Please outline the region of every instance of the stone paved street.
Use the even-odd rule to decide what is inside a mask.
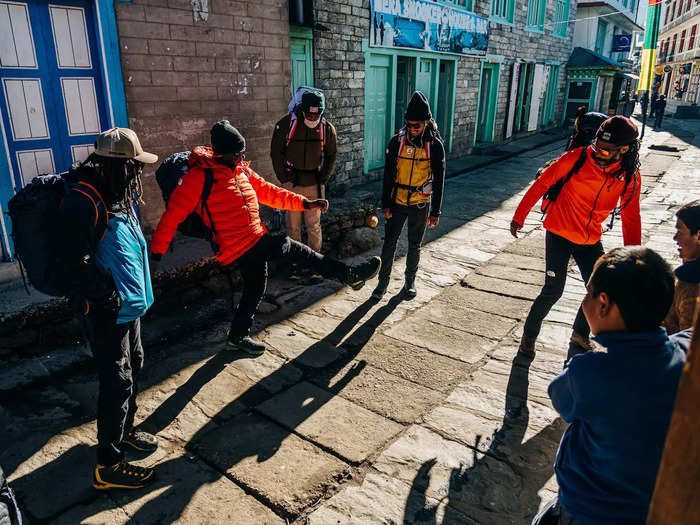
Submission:
[[[374,282],[357,292],[328,283],[300,289],[275,288],[288,309],[259,317],[256,327],[271,350],[258,359],[240,359],[224,348],[226,323],[217,323],[176,343],[147,350],[138,410],[144,429],[158,434],[161,445],[156,453],[137,462],[145,466],[158,465],[158,482],[144,491],[99,493],[90,486],[96,440],[94,416],[97,382],[90,370],[27,391],[0,406],[0,461],[32,523],[89,524],[254,524],[293,523],[526,524],[557,489],[552,466],[564,424],[550,405],[546,390],[551,379],[561,371],[572,321],[585,290],[577,270],[571,269],[564,296],[546,319],[534,361],[529,365],[514,359],[525,316],[544,279],[544,235],[538,213],[532,211],[518,241],[509,236],[508,226],[514,209],[540,164],[562,152],[564,142],[558,142],[449,180],[439,228],[427,232],[415,301],[402,301],[398,293],[402,284],[403,258],[395,264],[390,292],[378,305],[367,300]],[[676,208],[700,195],[700,122],[667,120],[668,131],[647,130],[642,153],[644,242],[664,255],[674,267],[678,262],[673,236]],[[622,244],[619,222],[603,239],[606,250]]]

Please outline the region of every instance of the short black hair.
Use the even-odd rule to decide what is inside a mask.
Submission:
[[[696,200],[682,206],[676,214],[676,217],[681,220],[688,228],[692,234],[696,234],[700,229],[700,200]]]
[[[614,248],[599,258],[589,282],[592,294],[596,297],[604,291],[617,306],[629,332],[651,331],[658,328],[666,316],[672,303],[674,294],[674,277],[670,266],[659,254],[648,248],[640,246]]]

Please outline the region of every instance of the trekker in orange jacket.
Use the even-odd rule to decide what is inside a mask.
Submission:
[[[589,279],[595,262],[604,252],[601,242],[602,224],[620,202],[624,245],[641,245],[641,223],[639,205],[641,178],[639,171],[639,145],[637,126],[629,119],[622,116],[614,116],[604,121],[598,130],[594,142],[589,146],[568,151],[547,168],[528,190],[516,210],[510,228],[512,235],[516,237],[533,205],[557,182],[567,177],[581,155],[586,154],[585,160],[578,170],[564,183],[555,199],[549,202],[544,225],[546,232],[546,267],[545,284],[532,306],[526,321],[519,349],[520,354],[529,358],[534,357],[535,345],[543,320],[563,293],[569,260],[573,255],[585,283]],[[590,329],[580,307],[574,323],[567,359],[592,348],[589,339]]]
[[[356,290],[377,273],[381,264],[379,257],[374,257],[359,265],[351,267],[339,261],[322,255],[282,234],[271,235],[259,217],[259,203],[278,209],[297,211],[319,208],[325,213],[328,208],[328,201],[321,199],[309,200],[302,196],[269,183],[249,167],[250,163],[245,161],[245,138],[225,119],[215,124],[211,131],[212,148],[201,146],[194,148],[189,158],[190,170],[181,179],[169,199],[167,208],[158,225],[151,242],[151,257],[155,271],[162,256],[167,250],[179,224],[193,212],[199,214],[205,224],[214,233],[213,244],[217,249],[215,255],[227,276],[232,270],[232,263],[236,262],[243,279],[243,292],[238,307],[234,313],[228,340],[228,345],[253,355],[264,353],[265,346],[248,336],[258,306],[265,292],[267,277],[267,262],[282,258],[311,268],[315,273],[341,281]],[[202,204],[201,197],[207,169],[211,171],[214,180],[205,208]]]

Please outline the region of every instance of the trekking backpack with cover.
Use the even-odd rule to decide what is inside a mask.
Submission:
[[[7,484],[2,468],[0,466],[0,525],[22,525],[22,517],[12,490]]]
[[[19,191],[7,204],[13,227],[12,234],[16,255],[27,277],[35,289],[44,294],[54,296],[69,296],[73,290],[66,289],[64,280],[52,270],[54,266],[54,248],[53,244],[56,218],[63,199],[70,192],[75,191],[83,195],[91,201],[95,209],[94,226],[104,225],[104,230],[97,232],[96,239],[101,239],[104,235],[108,218],[106,205],[97,189],[83,181],[71,180],[70,173],[36,176],[31,182]],[[99,221],[101,213],[103,220]]]
[[[180,179],[188,173],[190,151],[176,153],[165,159],[155,173],[156,179],[161,191],[166,207],[170,197],[177,186]],[[193,211],[183,222],[178,225],[178,231],[187,236],[204,239],[210,242],[214,248],[213,233],[204,223],[199,214]],[[205,171],[205,180],[200,199],[202,203],[203,210],[207,213],[210,224],[214,224],[207,203],[214,181],[212,172],[208,167]]]

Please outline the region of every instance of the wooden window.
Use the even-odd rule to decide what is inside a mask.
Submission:
[[[544,28],[544,21],[546,9],[546,0],[528,0],[528,14],[526,26],[526,30],[543,32]]]
[[[509,23],[513,23],[514,17],[514,0],[492,0],[491,9],[491,18],[497,21],[501,21]]]
[[[683,52],[685,39],[686,34],[686,30],[683,30],[680,37],[679,46],[678,52],[681,53]]]
[[[688,46],[688,50],[690,50],[694,49],[695,37],[696,33],[697,25],[694,25],[691,30],[691,34],[690,34]]]
[[[555,7],[554,18],[553,33],[555,36],[566,37],[568,29],[569,4],[569,0],[555,0]]]

